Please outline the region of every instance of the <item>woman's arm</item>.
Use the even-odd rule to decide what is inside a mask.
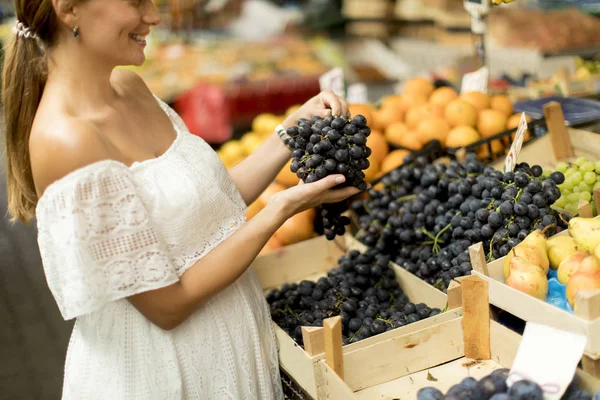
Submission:
[[[356,194],[359,190],[353,187],[335,190],[330,189],[344,181],[342,175],[333,175],[315,183],[299,185],[276,194],[265,208],[233,234],[204,257],[191,266],[181,277],[179,282],[163,288],[134,295],[127,299],[147,318],[156,325],[166,330],[174,329],[184,321],[204,302],[230,285],[244,273],[272,235],[286,219],[295,214],[325,202],[337,202]]]
[[[274,179],[288,161],[291,155],[291,150],[287,148],[277,134],[273,133],[257,150],[241,162],[229,170],[232,179],[247,205],[253,203],[256,199]],[[324,117],[330,114],[337,115],[348,115],[348,108],[345,102],[330,91],[324,91],[307,102],[298,110],[287,118],[282,124],[285,129],[295,125],[299,118],[311,119],[315,115]]]

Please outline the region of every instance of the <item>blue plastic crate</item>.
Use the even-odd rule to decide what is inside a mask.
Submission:
[[[568,97],[553,96],[545,98],[527,101],[518,102],[514,104],[514,108],[515,112],[524,112],[535,119],[544,118],[543,106],[549,102],[556,101],[561,105],[565,120],[566,125],[573,126],[600,120],[600,101]]]

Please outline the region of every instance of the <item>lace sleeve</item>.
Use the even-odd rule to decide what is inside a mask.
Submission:
[[[139,293],[170,285],[178,280],[177,274],[142,201],[137,194],[132,174],[126,166],[113,161],[102,161],[76,171],[49,186],[37,205],[38,241],[47,281],[63,316],[67,320],[98,310],[107,303]]]

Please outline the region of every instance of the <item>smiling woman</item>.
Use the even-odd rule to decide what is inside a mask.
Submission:
[[[255,201],[290,158],[291,152],[276,133],[243,162],[228,172],[208,144],[190,132],[172,109],[152,95],[142,80],[132,72],[115,68],[144,63],[145,38],[160,19],[152,0],[16,0],[17,21],[14,38],[7,44],[3,75],[3,98],[6,125],[8,209],[14,220],[29,221],[37,217],[38,242],[48,285],[65,320],[77,318],[68,348],[62,399],[176,400],[181,399],[283,399],[279,377],[276,345],[267,304],[253,270],[247,269],[272,235],[291,217],[323,203],[338,202],[358,192],[358,188],[331,189],[345,179],[337,175],[278,192],[252,220],[245,222],[246,205]],[[302,106],[282,124],[287,128],[300,118],[348,114],[347,105],[331,92],[323,92]]]

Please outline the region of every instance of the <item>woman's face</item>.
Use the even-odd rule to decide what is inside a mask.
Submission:
[[[144,50],[146,45],[145,39],[150,32],[151,27],[160,23],[160,16],[152,0],[89,0],[81,3],[75,7],[78,18],[79,38],[74,40],[80,40],[86,51],[115,66],[126,65],[141,65],[145,60]]]

